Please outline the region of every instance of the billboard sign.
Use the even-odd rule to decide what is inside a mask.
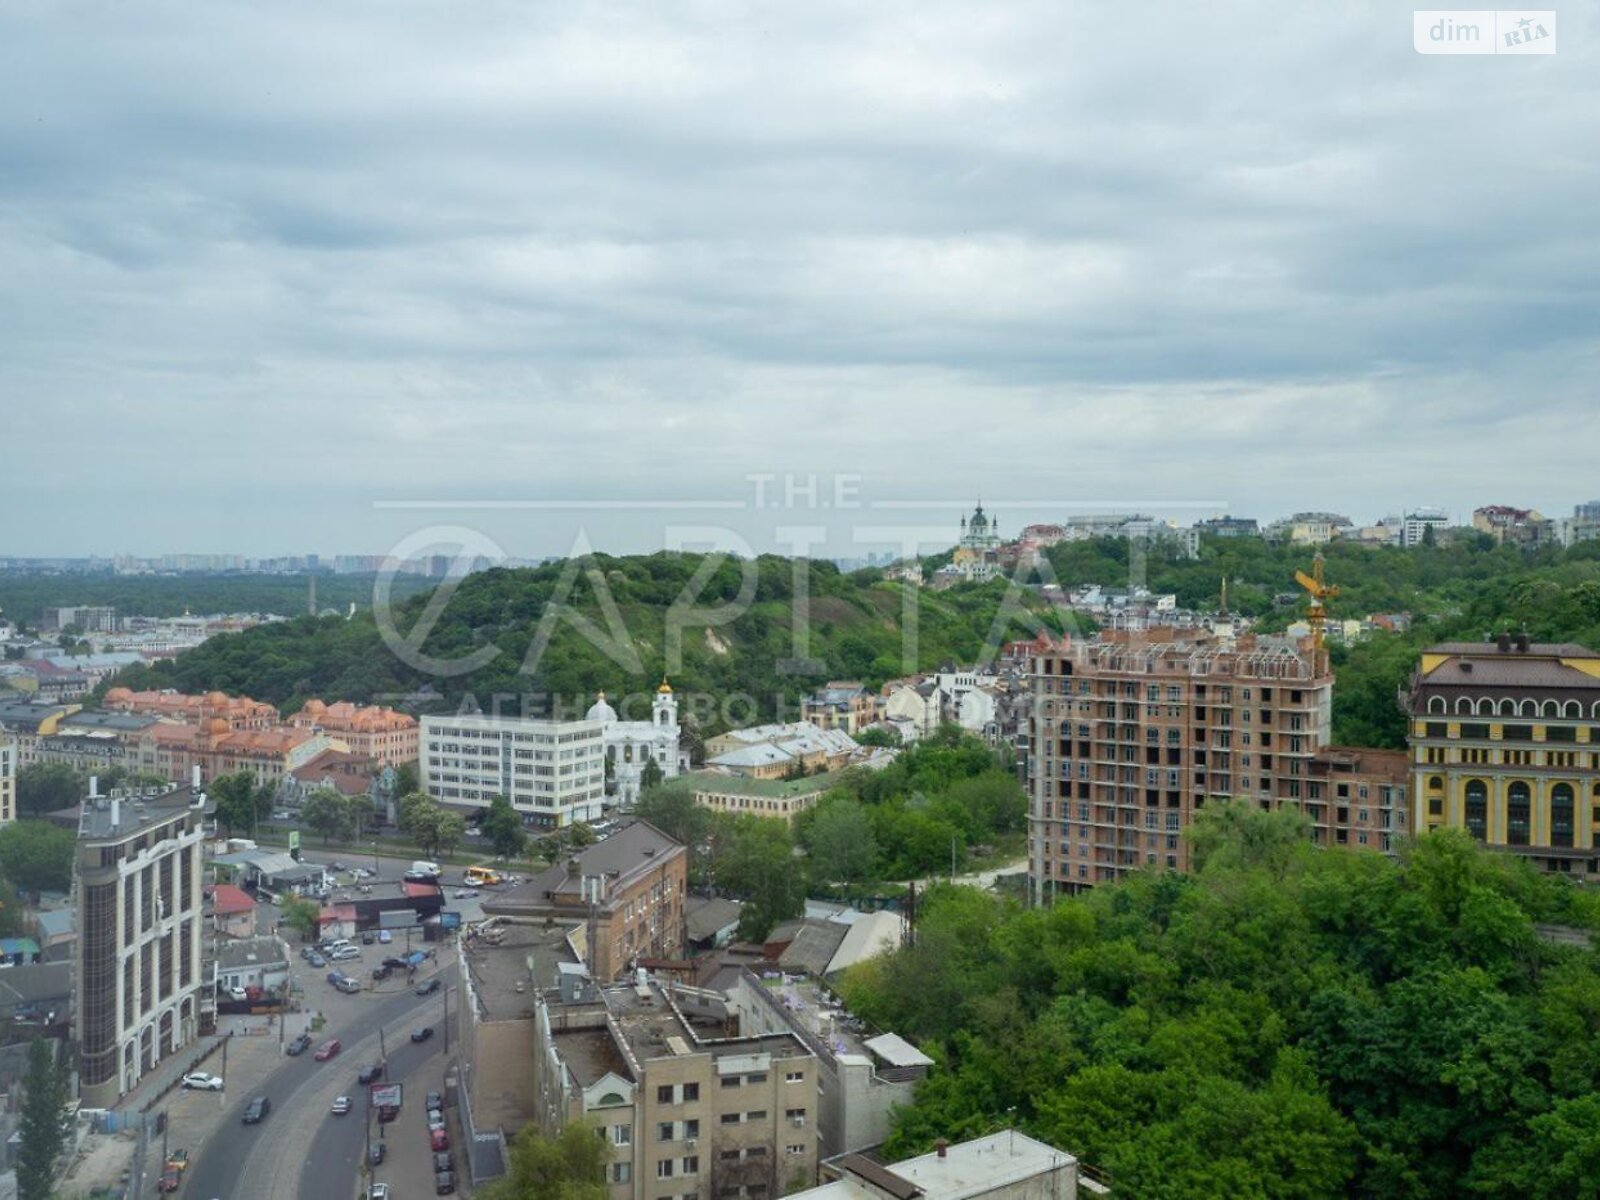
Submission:
[[[369,1097],[371,1105],[376,1108],[390,1107],[398,1108],[402,1105],[403,1085],[397,1082],[390,1083],[376,1083],[369,1085]]]

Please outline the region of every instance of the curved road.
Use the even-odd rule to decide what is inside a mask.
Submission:
[[[289,1058],[260,1086],[227,1108],[221,1125],[186,1173],[183,1195],[200,1200],[351,1200],[358,1192],[358,1173],[365,1144],[362,1122],[365,1105],[356,1076],[361,1067],[379,1059],[381,1024],[389,1053],[389,1079],[403,1081],[441,1049],[442,1037],[417,1045],[408,1040],[409,1029],[419,1023],[439,1024],[436,1012],[421,1013],[439,1005],[439,996],[419,997],[409,990],[375,1005],[356,1020],[325,1028],[313,1041],[336,1036],[343,1044],[341,1055],[326,1063],[315,1061],[311,1051]],[[265,1094],[273,1107],[259,1125],[244,1126],[240,1119],[251,1098]],[[333,1118],[329,1111],[334,1096],[348,1094],[357,1104],[348,1118]]]

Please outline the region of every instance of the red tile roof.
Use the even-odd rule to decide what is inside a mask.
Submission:
[[[220,915],[231,915],[253,911],[256,907],[256,901],[247,893],[237,886],[229,884],[220,884],[215,887],[213,894],[215,912]]]

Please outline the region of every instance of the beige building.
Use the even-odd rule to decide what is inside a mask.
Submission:
[[[1181,834],[1208,800],[1241,799],[1267,807],[1308,805],[1314,757],[1330,740],[1333,676],[1324,656],[1314,652],[1309,641],[1246,634],[1236,637],[1223,625],[1216,631],[1197,629],[1104,632],[1092,640],[1066,640],[1034,656],[1032,713],[1029,724],[1029,874],[1035,902],[1117,879],[1149,865],[1186,871],[1190,852]]]
[[[547,917],[583,924],[587,961],[595,978],[606,982],[634,968],[641,959],[672,960],[684,955],[687,854],[685,846],[643,821],[636,820],[513,889],[498,893],[484,902],[484,913],[515,918]]]
[[[790,1032],[741,1036],[724,995],[645,979],[600,989],[578,976],[567,975],[562,987],[535,997],[537,1111],[541,1128],[550,1133],[580,1118],[598,1127],[612,1149],[607,1169],[612,1200],[681,1200],[685,1197],[772,1199],[817,1181],[817,1060],[801,1039]]]
[[[204,960],[207,941],[203,908],[204,798],[184,788],[148,800],[90,799],[80,815],[75,876],[75,903],[78,916],[74,1008],[82,1098],[85,1107],[110,1107],[162,1061],[183,1051],[198,1036],[210,971]]]
[[[1600,653],[1576,644],[1544,644],[1504,635],[1493,642],[1440,643],[1423,651],[1408,691],[1412,821],[1418,834],[1442,827],[1463,828],[1492,847],[1523,855],[1546,869],[1589,879],[1600,878]]]
[[[802,702],[802,719],[826,730],[839,730],[851,736],[878,720],[878,698],[857,681],[831,681],[817,692],[805,697]]]
[[[1003,1130],[952,1146],[941,1141],[932,1152],[889,1165],[854,1153],[830,1161],[823,1167],[828,1183],[796,1194],[796,1200],[1041,1200],[1077,1200],[1078,1196],[1110,1196],[1110,1188],[1090,1175],[1074,1156],[1014,1130]]]
[[[420,726],[415,718],[390,708],[375,706],[359,706],[344,700],[330,704],[313,698],[286,721],[289,726],[319,730],[347,746],[350,752],[371,760],[379,765],[398,765],[418,761],[420,746]]]
[[[861,748],[848,733],[841,729],[826,729],[807,721],[788,723],[773,723],[727,731],[708,740],[705,747],[706,767],[755,779],[779,779],[802,772],[809,774],[839,770],[861,756]]]
[[[690,772],[687,779],[696,803],[713,811],[736,815],[743,814],[792,822],[796,816],[814,806],[824,793],[838,782],[837,772],[788,780],[756,778],[710,770]]]
[[[14,742],[0,733],[0,826],[16,819],[16,792],[17,748]]]

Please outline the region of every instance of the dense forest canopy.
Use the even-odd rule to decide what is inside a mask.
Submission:
[[[1535,923],[1552,922],[1592,931],[1600,925],[1600,899],[1509,857],[1489,854],[1459,832],[1438,833],[1389,857],[1313,848],[1299,815],[1225,804],[1206,811],[1193,831],[1199,868],[1193,876],[1151,872],[1031,911],[968,888],[936,888],[925,898],[912,945],[851,970],[841,988],[855,1012],[918,1043],[940,1063],[900,1118],[888,1151],[896,1155],[993,1130],[1011,1121],[1109,1173],[1119,1198],[1326,1197],[1592,1196],[1600,1193],[1600,954],[1540,938]]]
[[[244,692],[291,709],[314,695],[365,701],[408,695],[430,685],[441,693],[440,705],[455,707],[468,695],[486,709],[495,697],[557,696],[570,703],[603,690],[612,696],[648,695],[669,667],[675,638],[681,647],[681,666],[670,673],[680,691],[719,699],[716,712],[696,714],[703,730],[774,717],[828,678],[860,679],[873,686],[908,670],[975,661],[1000,641],[1062,630],[1060,615],[1032,593],[1009,594],[1001,582],[938,593],[887,580],[876,570],[845,574],[829,563],[764,556],[748,564],[703,555],[665,553],[644,557],[597,556],[530,569],[482,571],[466,578],[434,617],[427,610],[432,596],[415,596],[395,604],[395,631],[416,640],[419,655],[456,664],[474,659],[481,665],[457,675],[416,666],[418,655],[394,653],[370,611],[349,620],[305,617],[214,639],[168,664],[124,672],[115,682],[129,686]]]
[[[125,616],[173,617],[184,614],[250,613],[292,615],[307,612],[310,576],[289,574],[223,574],[201,573],[141,576],[104,573],[50,575],[0,573],[0,613],[32,627],[46,608],[73,605],[111,605]],[[318,574],[316,580],[318,607],[345,610],[351,602],[364,609],[372,604],[374,576]],[[416,576],[399,576],[393,583],[395,595],[408,596],[433,588],[433,581]]]

